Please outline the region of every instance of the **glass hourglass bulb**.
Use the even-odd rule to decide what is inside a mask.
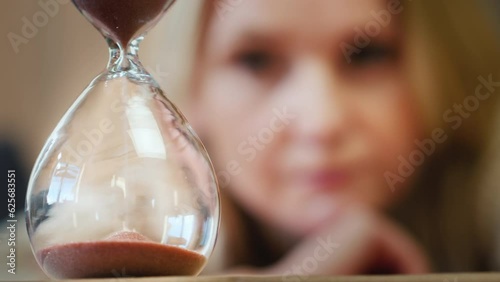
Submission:
[[[76,278],[126,276],[194,275],[201,271],[215,244],[219,222],[219,197],[217,183],[212,166],[205,149],[177,108],[166,98],[156,82],[144,69],[137,57],[138,45],[147,31],[155,24],[174,1],[170,0],[72,0],[78,9],[105,37],[110,47],[110,59],[107,70],[95,78],[66,113],[46,142],[35,164],[29,183],[26,210],[28,232],[32,248],[38,262],[48,276],[59,279]]]

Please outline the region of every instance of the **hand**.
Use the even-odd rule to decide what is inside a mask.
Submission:
[[[429,272],[429,266],[426,258],[421,248],[410,236],[394,223],[376,212],[368,209],[356,207],[343,212],[320,230],[306,238],[285,257],[275,265],[266,270],[264,274],[283,275],[293,278],[298,276],[321,275],[377,274],[413,274]]]

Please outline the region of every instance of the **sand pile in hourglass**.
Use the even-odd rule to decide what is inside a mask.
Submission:
[[[87,277],[97,278],[102,277],[125,276],[152,276],[175,275],[196,275],[205,263],[205,257],[194,252],[180,248],[156,243],[136,232],[120,232],[102,241],[64,244],[50,247],[39,252],[45,270],[60,277],[82,278]]]
[[[48,218],[38,226],[34,240],[41,245],[51,246],[40,250],[37,254],[45,270],[59,277],[71,278],[94,277],[110,277],[115,275],[140,276],[181,275],[193,275],[198,273],[205,263],[205,257],[195,252],[173,246],[188,244],[184,238],[170,238],[168,232],[170,227],[166,215],[197,213],[195,209],[173,210],[179,207],[192,207],[193,195],[179,193],[187,183],[178,177],[173,167],[156,167],[153,158],[145,160],[131,158],[129,162],[136,163],[121,170],[113,166],[113,162],[93,163],[85,173],[96,176],[89,183],[80,183],[77,201],[57,206],[49,210]],[[110,184],[106,177],[111,170],[116,170],[116,174],[127,175],[127,184],[135,184],[134,187],[121,187],[119,178]],[[155,167],[147,173],[133,176],[137,167]],[[141,233],[130,231],[115,232],[116,230],[139,229]],[[171,187],[175,185],[175,190],[171,190],[161,184],[168,183]],[[157,243],[163,241],[174,244],[168,245]],[[103,238],[88,242],[88,238]],[[73,222],[75,226],[68,226],[67,222]],[[145,186],[157,189],[140,189]],[[156,204],[151,202],[157,198]],[[59,230],[55,235],[53,230]],[[101,193],[107,189],[108,193]],[[142,203],[139,201],[151,201]]]

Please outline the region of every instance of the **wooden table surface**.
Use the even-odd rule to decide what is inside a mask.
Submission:
[[[381,275],[373,276],[347,276],[325,277],[305,277],[301,278],[292,276],[288,277],[276,276],[215,276],[189,277],[167,277],[145,278],[119,278],[76,280],[63,280],[67,282],[90,282],[88,281],[97,282],[189,282],[193,281],[200,282],[213,282],[217,281],[226,282],[263,282],[267,281],[274,282],[324,282],[328,281],[335,282],[359,282],[363,281],[372,282],[397,282],[401,281],[408,282],[500,282],[500,273],[452,273],[448,274],[441,274],[421,275],[403,276],[399,275],[385,276]]]

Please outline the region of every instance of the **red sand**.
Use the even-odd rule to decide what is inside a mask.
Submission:
[[[89,15],[92,19],[92,23],[100,29],[104,30],[115,40],[123,46],[126,46],[139,30],[151,20],[157,17],[171,1],[169,0],[80,0],[72,0],[79,10]]]
[[[107,238],[103,241],[91,242],[71,243],[53,246],[42,250],[37,253],[45,271],[55,278],[62,279],[95,278],[118,277],[129,276],[133,277],[152,276],[185,275],[197,275],[206,262],[205,257],[195,252],[172,246],[165,245],[153,242],[140,234],[133,232],[121,232]]]

